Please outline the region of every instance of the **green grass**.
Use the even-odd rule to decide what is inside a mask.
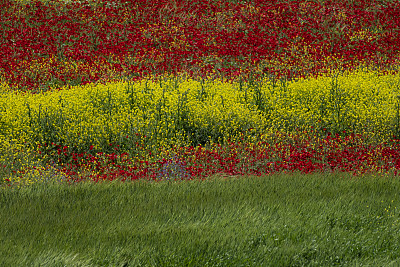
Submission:
[[[83,184],[72,185],[42,184],[16,189],[0,189],[0,266],[320,266],[338,265],[343,266],[384,266],[400,264],[400,197],[400,182],[397,178],[368,176],[356,178],[346,174],[317,175],[278,175],[261,177],[217,178],[201,181],[152,183],[148,182]]]

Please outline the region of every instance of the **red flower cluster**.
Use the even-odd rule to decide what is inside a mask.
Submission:
[[[167,152],[174,157],[150,161],[143,158],[134,160],[127,153],[113,154],[98,153],[94,155],[86,153],[70,153],[72,160],[68,163],[64,164],[60,171],[67,175],[71,182],[86,180],[98,181],[103,180],[133,180],[140,179],[157,180],[161,178],[166,179],[202,179],[215,174],[222,174],[230,176],[241,175],[263,175],[267,174],[300,172],[305,174],[319,172],[348,172],[358,175],[369,173],[391,174],[398,175],[400,168],[400,146],[399,142],[391,144],[367,145],[361,136],[351,135],[344,137],[329,135],[323,139],[311,134],[300,137],[296,135],[289,135],[273,143],[261,140],[257,144],[244,142],[230,142],[225,145],[214,144],[206,148],[201,146],[193,147],[180,147]]]
[[[368,63],[374,66],[390,66],[399,57],[400,37],[400,3],[395,1],[384,4],[379,1],[326,1],[322,4],[314,1],[294,1],[260,0],[236,4],[225,1],[206,0],[173,4],[169,1],[160,0],[150,1],[140,0],[98,1],[94,4],[73,2],[66,4],[62,2],[44,4],[38,1],[23,5],[14,0],[5,0],[0,2],[0,75],[10,84],[24,90],[46,89],[63,85],[75,85],[95,81],[104,81],[123,77],[138,78],[148,75],[171,73],[187,73],[193,75],[221,75],[232,78],[238,75],[271,73],[277,76],[296,76],[315,75],[339,66],[349,68]]]

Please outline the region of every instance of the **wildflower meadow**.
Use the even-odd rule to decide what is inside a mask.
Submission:
[[[196,0],[153,0],[1,0],[0,5],[0,181],[1,216],[0,239],[4,244],[0,249],[4,265],[51,266],[286,266],[366,265],[389,266],[400,262],[398,194],[400,167],[400,2],[392,0],[308,0]]]

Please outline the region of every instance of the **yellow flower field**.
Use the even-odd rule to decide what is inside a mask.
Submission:
[[[297,81],[271,80],[244,82],[236,82],[183,79],[167,77],[156,81],[149,79],[138,82],[118,82],[103,84],[92,84],[38,94],[20,93],[10,92],[3,86],[0,104],[2,129],[0,135],[27,141],[34,144],[53,143],[67,145],[83,151],[92,145],[99,151],[110,143],[123,144],[124,139],[137,136],[148,145],[160,147],[190,141],[194,144],[204,144],[207,140],[222,141],[252,129],[251,134],[273,131],[288,131],[317,129],[332,133],[346,131],[364,135],[377,142],[384,142],[397,133],[399,125],[400,79],[399,74],[379,75],[373,72],[360,71],[346,74],[314,79],[301,79]]]

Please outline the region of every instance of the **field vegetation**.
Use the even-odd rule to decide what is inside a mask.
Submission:
[[[1,232],[3,264],[36,265],[185,265],[255,265],[293,266],[308,265],[396,265],[398,245],[398,178],[400,167],[400,18],[399,1],[379,0],[311,1],[255,0],[251,1],[205,0],[198,1],[94,0],[87,1],[1,0],[0,5],[0,153]]]
[[[234,178],[216,176],[204,181],[166,182],[151,183],[142,181],[123,183],[118,182],[80,183],[70,186],[55,184],[37,184],[17,190],[0,190],[0,214],[9,214],[0,217],[1,265],[36,266],[333,266],[395,266],[399,264],[400,243],[398,194],[400,187],[398,180],[382,177],[365,176],[355,180],[350,173],[332,175],[310,174],[278,175],[259,177],[250,176]]]

